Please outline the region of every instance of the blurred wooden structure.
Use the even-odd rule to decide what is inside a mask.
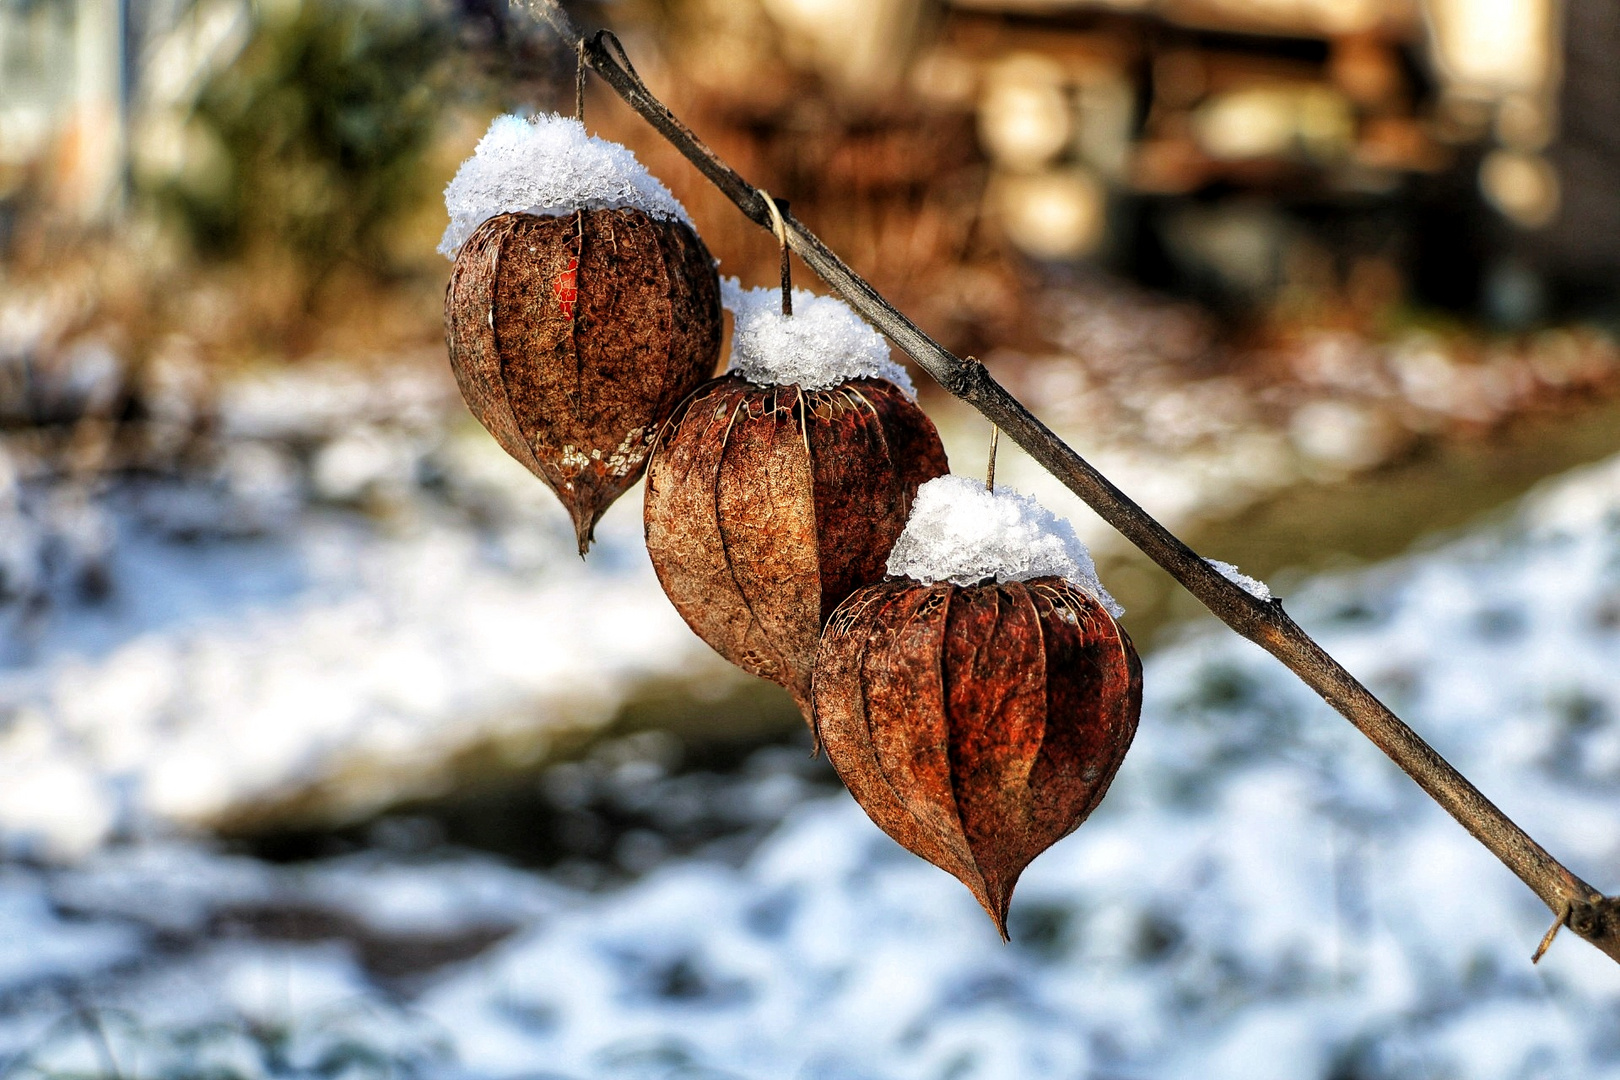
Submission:
[[[1042,263],[1115,258],[1148,238],[1162,262],[1202,266],[1229,291],[1269,293],[1317,273],[1312,264],[1350,253],[1338,277],[1373,289],[1401,265],[1434,281],[1473,276],[1496,309],[1524,308],[1536,275],[1620,267],[1620,244],[1602,239],[1607,203],[1570,190],[1573,175],[1607,192],[1620,168],[1620,99],[1595,105],[1593,88],[1612,84],[1620,13],[1610,0],[1008,0],[870,0],[854,20],[845,0],[756,0],[780,34],[789,62],[813,69],[851,102],[886,100],[859,39],[878,25],[912,30],[885,38],[886,71],[902,72],[923,109],[969,117],[986,171],[982,209],[998,235]],[[1371,238],[1359,249],[1342,236],[1347,228]],[[713,7],[713,0],[687,0],[685,8]]]
[[[1313,261],[1296,225],[1278,207],[1304,207],[1316,217],[1400,202],[1422,187],[1456,204],[1483,202],[1494,211],[1505,249],[1524,247],[1511,235],[1544,229],[1558,220],[1562,203],[1558,169],[1547,152],[1558,136],[1558,99],[1563,69],[1558,5],[1552,0],[949,0],[936,41],[918,57],[913,83],[923,96],[973,110],[992,171],[991,202],[1011,241],[1037,258],[1080,258],[1106,251],[1111,233],[1140,220],[1119,205],[1157,207],[1168,260],[1205,265],[1230,288],[1265,292],[1310,271],[1282,264]],[[1374,276],[1405,260],[1386,251]]]

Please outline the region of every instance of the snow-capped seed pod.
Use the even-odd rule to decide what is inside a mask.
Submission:
[[[586,134],[579,120],[545,114],[530,121],[511,116],[499,117],[445,192],[452,219],[439,249],[456,260],[445,299],[446,336],[451,363],[468,407],[506,450],[555,490],[573,519],[581,555],[591,542],[594,525],[609,505],[641,476],[656,431],[681,399],[714,372],[721,338],[718,280],[713,260],[677,200],[621,146]]]
[[[789,688],[808,716],[811,674],[818,638],[827,616],[854,589],[882,578],[890,547],[903,528],[918,485],[947,471],[944,449],[930,420],[915,404],[905,371],[890,360],[884,339],[838,299],[795,291],[793,316],[781,315],[776,290],[743,290],[730,278],[724,283],[725,303],[735,314],[732,372],[700,388],[677,409],[653,446],[645,506],[647,545],[659,578],[671,601],[695,632],[729,661]]]
[[[972,891],[1005,937],[1008,905],[1020,873],[1038,854],[1078,827],[1102,799],[1134,736],[1141,707],[1141,667],[1128,636],[1115,620],[1120,610],[1097,581],[1091,559],[1071,528],[1027,498],[960,477],[944,477],[919,490],[910,521],[890,556],[888,580],[856,591],[833,613],[821,640],[814,676],[814,709],[820,740],[841,778],[874,823],[905,847],[957,877]]]

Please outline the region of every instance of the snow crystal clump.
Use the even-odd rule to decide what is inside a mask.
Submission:
[[[1235,565],[1213,559],[1203,560],[1229,581],[1237,585],[1256,598],[1268,601],[1273,599],[1274,595],[1265,583],[1257,579],[1241,573]]]
[[[1092,558],[1070,523],[1058,518],[1032,498],[1003,488],[991,493],[984,484],[966,477],[951,475],[931,479],[918,489],[906,527],[892,548],[886,572],[925,582],[949,581],[966,587],[993,576],[998,582],[1025,581],[1044,576],[1061,576],[1094,597],[1117,619],[1125,612],[1099,582]]]
[[[730,370],[759,385],[798,385],[805,390],[823,390],[853,378],[881,378],[897,385],[907,396],[915,400],[915,390],[904,368],[890,359],[888,341],[841,300],[794,289],[791,317],[781,314],[781,290],[774,288],[743,289],[735,277],[722,279],[722,302],[735,316]]]
[[[513,115],[498,116],[478,144],[473,157],[464,162],[444,192],[450,221],[437,250],[451,260],[470,234],[485,221],[502,213],[519,212],[556,217],[580,209],[631,208],[657,218],[692,224],[686,212],[664,184],[650,174],[627,147],[587,134],[581,121],[555,114],[541,114],[529,120]]]

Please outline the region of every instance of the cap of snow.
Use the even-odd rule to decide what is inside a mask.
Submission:
[[[628,208],[640,210],[652,217],[692,224],[685,210],[663,183],[651,175],[627,147],[587,134],[580,120],[549,113],[526,119],[512,114],[496,117],[469,159],[464,162],[445,190],[445,201],[450,220],[437,250],[452,260],[468,236],[488,218],[513,211],[556,217],[579,209]]]
[[[888,574],[928,582],[948,581],[960,585],[972,585],[993,576],[998,582],[1023,581],[1045,576],[1061,576],[1094,597],[1117,619],[1125,612],[1099,582],[1092,558],[1070,523],[1058,518],[1032,498],[1001,487],[992,494],[983,483],[963,476],[949,475],[929,480],[918,489],[907,525],[893,546],[887,565]]]
[[[722,279],[722,302],[735,316],[729,369],[753,383],[764,385],[798,384],[804,390],[826,389],[853,378],[881,378],[895,384],[909,397],[915,399],[915,390],[905,369],[891,359],[887,340],[840,299],[793,289],[793,315],[782,315],[780,289],[773,288],[743,289],[735,277]]]
[[[1268,586],[1263,582],[1240,572],[1235,565],[1213,559],[1203,560],[1229,581],[1237,585],[1256,598],[1263,600],[1270,600],[1275,597]]]

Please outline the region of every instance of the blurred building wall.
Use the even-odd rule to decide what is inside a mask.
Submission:
[[[0,4],[0,198],[12,193],[32,178],[51,203],[88,221],[104,219],[120,206],[126,156],[127,76],[126,47],[130,0],[3,0]]]
[[[0,204],[27,191],[52,209],[85,223],[108,222],[123,209],[131,167],[180,155],[177,115],[189,108],[191,98],[209,72],[230,61],[246,39],[250,23],[261,8],[287,7],[273,0],[0,0]]]

